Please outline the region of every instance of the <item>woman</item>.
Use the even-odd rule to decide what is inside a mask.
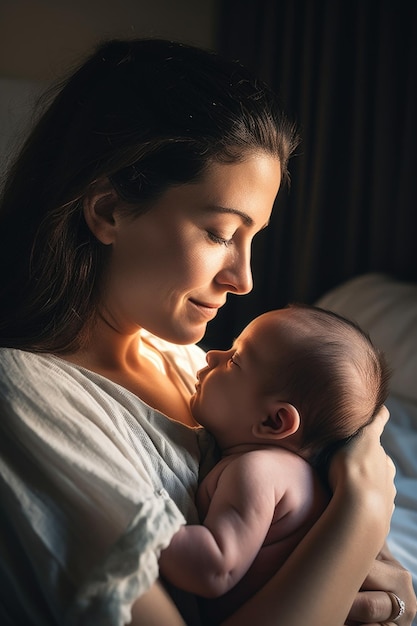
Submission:
[[[214,463],[215,455],[203,430],[196,428],[188,406],[196,372],[205,360],[195,345],[229,293],[244,294],[251,290],[250,247],[254,235],[267,225],[281,179],[286,180],[288,159],[297,140],[270,92],[239,65],[194,48],[162,41],[115,42],[105,44],[67,81],[26,142],[6,182],[0,214],[1,294],[1,497],[4,504],[1,522],[2,570],[4,581],[1,599],[4,624],[198,624],[198,613],[192,598],[166,590],[158,580],[158,556],[182,523],[197,521],[194,499],[198,478]],[[415,604],[410,577],[390,556],[376,558],[387,534],[394,498],[393,467],[378,442],[386,417],[384,411],[358,442],[338,455],[330,471],[335,496],[321,518],[277,575],[226,624],[278,624],[342,625],[352,605],[351,619],[372,624],[397,617],[402,626],[410,624]],[[365,586],[379,592],[356,594],[369,572]]]

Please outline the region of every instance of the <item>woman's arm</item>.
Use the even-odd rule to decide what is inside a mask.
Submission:
[[[147,592],[138,598],[132,608],[132,619],[129,626],[187,626],[179,613],[175,605],[160,583],[156,582]]]
[[[356,619],[358,624],[387,622],[392,612],[391,600],[385,592],[365,592],[357,593],[365,578],[371,588],[393,591],[406,602],[407,611],[395,624],[402,626],[410,626],[415,612],[415,600],[409,577],[404,577],[404,570],[388,560],[376,560],[388,532],[395,493],[393,484],[394,466],[380,445],[379,438],[389,413],[385,410],[350,445],[338,453],[332,464],[331,478],[334,495],[328,507],[314,526],[273,578],[235,613],[224,622],[223,626],[252,626],[254,622],[261,626],[299,626],[304,623],[313,626],[343,626],[352,606],[351,618]],[[158,591],[138,599],[134,607],[131,625],[160,626],[183,624],[177,610],[165,595],[164,602],[159,602]],[[364,596],[373,593],[374,597]]]

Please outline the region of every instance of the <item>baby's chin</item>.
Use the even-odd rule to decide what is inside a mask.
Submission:
[[[193,417],[197,423],[201,425],[201,426],[205,426],[206,425],[204,415],[199,409],[198,402],[196,401],[197,399],[198,393],[195,393],[191,396],[190,401],[190,407]]]

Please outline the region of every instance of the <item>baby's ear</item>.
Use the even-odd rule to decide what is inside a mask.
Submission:
[[[267,406],[267,412],[265,417],[260,419],[253,427],[253,434],[259,438],[282,439],[295,433],[298,429],[300,425],[300,416],[298,410],[291,404],[287,402],[275,401],[271,400]]]
[[[117,206],[120,201],[113,187],[107,178],[101,178],[91,185],[84,198],[83,203],[84,216],[87,224],[94,236],[102,243],[106,245],[113,243],[115,231],[115,221],[114,216]]]

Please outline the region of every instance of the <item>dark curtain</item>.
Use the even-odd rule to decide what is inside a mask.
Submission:
[[[417,182],[416,159],[417,137],[417,2],[376,0],[219,0],[218,50],[225,55],[242,61],[264,79],[279,95],[284,109],[299,128],[302,143],[290,163],[291,188],[280,191],[270,227],[255,240],[253,255],[254,290],[250,296],[232,298],[209,328],[203,346],[227,347],[233,338],[252,317],[266,310],[283,306],[290,301],[312,302],[328,289],[356,275],[371,271],[384,271],[407,280],[417,281]]]

